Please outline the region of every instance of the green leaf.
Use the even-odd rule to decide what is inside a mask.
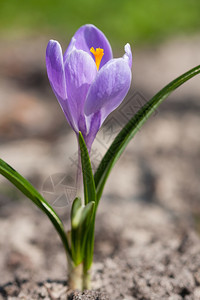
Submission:
[[[87,240],[85,244],[84,257],[84,272],[88,272],[87,271],[90,267],[92,263],[93,258],[94,240],[95,217],[96,205],[96,193],[94,179],[93,175],[89,156],[87,148],[81,132],[79,132],[79,142],[81,154],[82,170],[83,174],[84,192],[85,200],[85,204],[89,203],[90,201],[94,201],[95,203],[94,211],[93,212],[91,221],[87,228],[88,230],[87,237],[85,233],[86,241]]]
[[[37,206],[46,214],[54,226],[59,235],[61,239],[65,249],[68,255],[71,257],[71,253],[65,231],[62,222],[54,210],[31,184],[15,170],[9,165],[4,161],[0,158],[0,174],[1,174],[5,177],[12,183],[25,195]]]
[[[81,199],[80,197],[76,197],[73,202],[71,210],[71,219],[72,221],[75,217],[77,212],[82,206]]]
[[[95,216],[96,214],[95,211],[92,217],[92,219],[88,232],[87,243],[85,243],[85,249],[84,264],[83,266],[84,274],[87,274],[87,272],[90,268],[92,264],[93,260],[94,245],[95,235]],[[95,209],[96,211],[96,208]]]
[[[72,222],[72,228],[76,229],[77,228],[81,226],[82,226],[82,225],[85,221],[89,213],[91,212],[95,202],[93,201],[91,202],[89,202],[86,206],[82,206],[77,209],[75,214],[73,215],[71,220]]]
[[[76,198],[74,201],[73,206],[73,213],[71,216],[71,241],[72,257],[73,261],[76,266],[82,262],[83,262],[85,253],[84,251],[85,249],[85,244],[87,240],[88,234],[87,236],[90,226],[90,222],[91,224],[94,208],[94,202],[90,202],[85,206],[80,206],[80,202],[81,201],[77,200],[81,198]]]
[[[130,141],[141,127],[158,107],[174,90],[191,78],[195,76],[200,73],[200,65],[185,73],[170,83],[161,90],[150,100],[136,113],[120,132],[115,139],[107,151],[99,165],[99,166],[94,176],[95,180],[97,199],[96,208],[97,208],[100,198],[102,194],[105,183],[112,168]]]
[[[93,176],[91,164],[87,148],[83,137],[80,131],[79,133],[79,143],[81,155],[82,170],[83,176],[84,191],[85,205],[92,201],[96,202],[96,193],[94,180],[94,176]]]

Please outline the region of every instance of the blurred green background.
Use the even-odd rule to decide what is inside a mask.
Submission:
[[[120,42],[124,43],[128,41],[133,42],[138,45],[153,42],[158,42],[169,37],[179,34],[184,35],[189,35],[199,31],[200,27],[200,0],[144,0],[140,1],[128,0],[118,1],[120,0],[103,0],[99,1],[89,0],[77,0],[73,1],[59,0],[0,0],[0,34],[5,36],[17,36],[30,34],[30,32],[39,34],[46,33],[56,34],[62,36],[67,35],[71,36],[77,28],[86,23],[90,23],[94,24],[106,33],[111,42],[116,43]]]

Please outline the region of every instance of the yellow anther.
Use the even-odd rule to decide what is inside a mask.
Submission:
[[[104,54],[104,50],[100,48],[96,48],[96,50],[92,47],[91,46],[90,52],[94,55],[95,59],[96,67],[97,65],[97,70],[99,70],[99,65],[100,67],[101,60]]]

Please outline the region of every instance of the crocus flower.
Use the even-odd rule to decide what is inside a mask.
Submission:
[[[81,131],[89,151],[96,135],[100,127],[106,118],[112,111],[118,107],[126,95],[129,89],[131,81],[131,77],[132,55],[130,45],[126,44],[124,48],[125,52],[124,56],[113,60],[112,49],[106,37],[98,28],[93,25],[85,25],[80,27],[73,37],[66,51],[63,56],[60,44],[56,41],[50,40],[47,47],[46,56],[47,73],[52,88],[59,102],[68,122],[76,133]]]

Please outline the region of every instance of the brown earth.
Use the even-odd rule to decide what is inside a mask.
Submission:
[[[163,299],[200,299],[200,241],[195,231],[179,218],[157,204],[149,204],[116,199],[108,199],[104,198],[98,216],[96,230],[95,256],[92,272],[92,281],[93,291],[81,293],[69,291],[65,277],[66,273],[65,258],[61,244],[47,219],[25,202],[10,204],[3,204],[1,210],[1,243],[4,242],[1,248],[1,272],[0,279],[2,283],[0,290],[0,299],[66,299],[66,295],[70,299]],[[15,216],[12,215],[15,210]]]

